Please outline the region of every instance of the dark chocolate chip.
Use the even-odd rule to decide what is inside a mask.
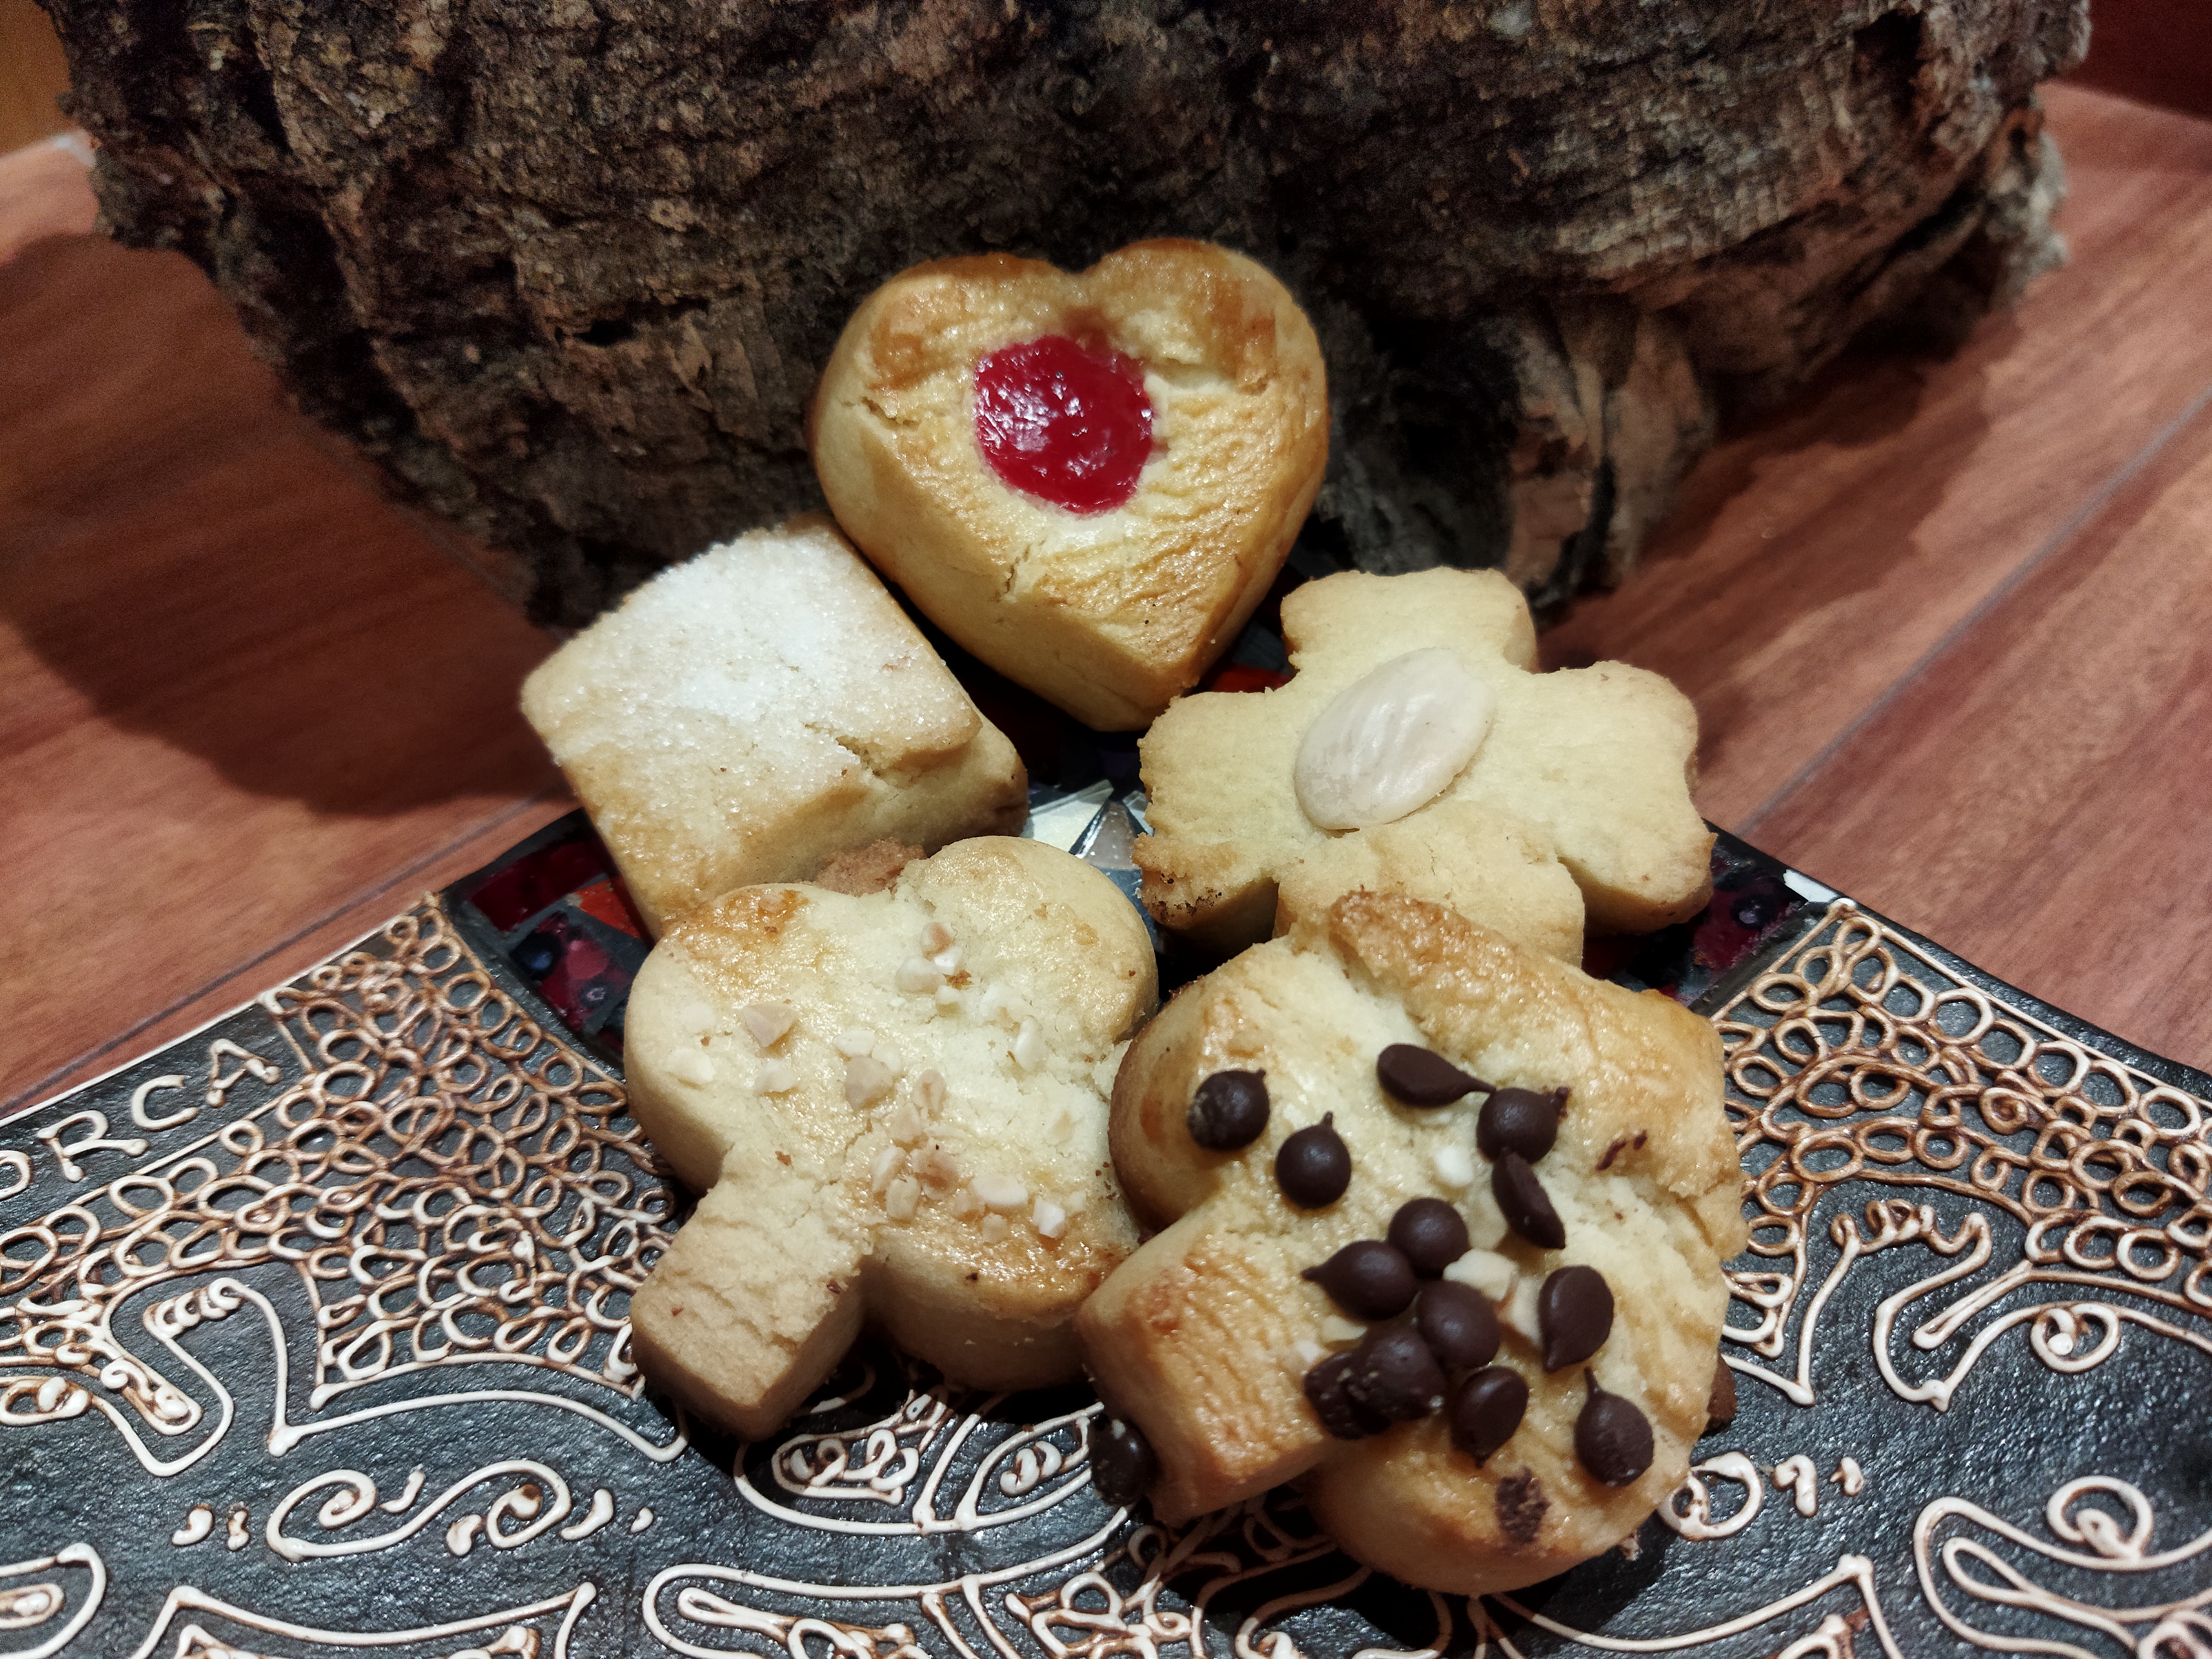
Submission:
[[[1443,1408],[1448,1379],[1418,1331],[1407,1325],[1391,1325],[1370,1330],[1350,1352],[1351,1366],[1343,1386],[1352,1401],[1389,1421],[1407,1421],[1430,1415]]]
[[[1501,1480],[1495,1493],[1495,1510],[1501,1528],[1510,1540],[1524,1544],[1534,1541],[1549,1504],[1539,1479],[1533,1472],[1524,1468],[1521,1474]]]
[[[1490,1366],[1468,1377],[1457,1386],[1451,1399],[1449,1423],[1454,1444],[1481,1463],[1512,1437],[1523,1417],[1530,1394],[1525,1380],[1507,1366]]]
[[[1340,1198],[1349,1184],[1352,1164],[1347,1147],[1333,1127],[1333,1114],[1328,1114],[1322,1123],[1297,1131],[1286,1138],[1277,1152],[1274,1166],[1276,1182],[1287,1199],[1300,1208],[1312,1209],[1324,1206]]]
[[[1576,1424],[1575,1443],[1577,1457],[1589,1473],[1606,1485],[1620,1487],[1632,1483],[1650,1468],[1654,1457],[1654,1437],[1647,1419],[1630,1401],[1601,1389],[1586,1371],[1589,1395]]]
[[[1119,1418],[1103,1419],[1103,1430],[1094,1436],[1091,1455],[1093,1485],[1103,1500],[1118,1507],[1133,1506],[1149,1488],[1159,1474],[1158,1459],[1144,1434],[1134,1425]]]
[[[1351,1395],[1346,1386],[1353,1365],[1351,1354],[1337,1354],[1318,1363],[1308,1371],[1304,1380],[1304,1390],[1324,1431],[1335,1438],[1356,1441],[1378,1433],[1389,1424]]]
[[[1269,1117],[1269,1100],[1262,1072],[1231,1070],[1214,1073],[1200,1084],[1188,1110],[1187,1121],[1193,1140],[1208,1151],[1230,1152],[1249,1146],[1264,1132]]]
[[[1397,1210],[1388,1228],[1388,1239],[1403,1255],[1421,1279],[1436,1279],[1444,1268],[1467,1253],[1470,1242],[1465,1220],[1452,1205],[1437,1198],[1425,1197],[1410,1200]]]
[[[1598,1270],[1584,1266],[1571,1266],[1553,1271],[1544,1281],[1538,1297],[1539,1328],[1542,1340],[1544,1370],[1551,1371],[1586,1360],[1601,1347],[1608,1337],[1614,1314],[1614,1301],[1608,1285]]]
[[[1487,1298],[1476,1288],[1446,1279],[1423,1287],[1416,1310],[1416,1327],[1440,1363],[1449,1370],[1462,1371],[1487,1365],[1499,1347],[1500,1334],[1496,1315]]]
[[[1344,1247],[1322,1264],[1304,1270],[1303,1277],[1319,1285],[1341,1310],[1353,1317],[1370,1321],[1390,1318],[1404,1310],[1412,1301],[1418,1288],[1413,1269],[1398,1249],[1380,1241],[1361,1240]]]
[[[1459,1069],[1441,1055],[1424,1048],[1408,1044],[1394,1044],[1385,1048],[1378,1057],[1376,1069],[1378,1081],[1384,1091],[1401,1103],[1419,1108],[1441,1107],[1454,1103],[1468,1094],[1489,1089],[1492,1085]]]
[[[1475,1130],[1478,1147],[1484,1156],[1494,1160],[1506,1152],[1514,1152],[1532,1164],[1541,1159],[1553,1147],[1557,1138],[1562,1096],[1517,1088],[1502,1088],[1493,1092],[1481,1105]]]
[[[1723,1359],[1717,1360],[1715,1375],[1708,1402],[1706,1427],[1704,1432],[1709,1434],[1728,1427],[1733,1421],[1737,1413],[1737,1401],[1733,1369]]]
[[[1514,1232],[1540,1249],[1555,1249],[1564,1247],[1565,1236],[1563,1224],[1528,1161],[1518,1153],[1508,1151],[1492,1166],[1492,1193],[1501,1212]]]

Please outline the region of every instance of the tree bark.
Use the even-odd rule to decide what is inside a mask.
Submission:
[[[802,443],[805,401],[843,320],[876,283],[919,259],[1000,247],[1078,267],[1139,236],[1193,234],[1239,246],[1278,270],[1312,313],[1328,356],[1335,422],[1331,471],[1308,535],[1340,560],[1382,570],[1448,562],[1502,566],[1544,604],[1622,574],[1725,408],[1773,399],[1871,325],[1951,337],[2059,256],[2049,220],[2061,185],[2033,88],[2084,51],[2087,0],[1509,0],[1287,7],[1267,0],[771,3],[764,0],[47,0],[71,57],[76,114],[101,143],[97,181],[108,228],[131,244],[179,247],[209,270],[304,407],[376,456],[401,489],[499,549],[495,578],[545,621],[578,623],[664,562],[818,498]]]

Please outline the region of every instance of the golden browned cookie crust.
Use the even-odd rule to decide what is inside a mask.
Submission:
[[[1694,915],[1709,897],[1711,836],[1691,801],[1698,722],[1692,705],[1662,677],[1617,662],[1536,674],[1532,623],[1521,592],[1498,573],[1437,569],[1395,577],[1344,572],[1295,589],[1283,602],[1284,632],[1297,675],[1287,685],[1263,693],[1206,693],[1179,698],[1152,726],[1139,748],[1153,833],[1136,846],[1146,904],[1159,922],[1224,954],[1267,934],[1280,880],[1334,842],[1375,835],[1373,828],[1333,833],[1309,817],[1294,775],[1310,729],[1358,682],[1414,653],[1444,652],[1493,709],[1479,748],[1431,800],[1389,822],[1401,834],[1423,833],[1449,805],[1479,805],[1521,823],[1518,840],[1487,845],[1455,828],[1449,890],[1403,889],[1435,901],[1454,902],[1542,949],[1541,939],[1522,933],[1528,903],[1516,898],[1495,911],[1468,898],[1486,865],[1522,862],[1530,836],[1547,845],[1579,890],[1592,932],[1643,932]],[[1540,925],[1556,931],[1559,912],[1550,909]]]
[[[1026,814],[1026,775],[1010,742],[988,721],[887,591],[826,518],[812,514],[741,537],[659,574],[542,664],[524,684],[521,705],[588,811],[655,935],[687,910],[744,884],[807,878],[834,854],[888,836],[934,848],[962,836],[1017,830]]]
[[[1009,1389],[1064,1381],[1075,1372],[1074,1310],[1136,1243],[1108,1162],[1106,1097],[1122,1043],[1156,1002],[1155,966],[1141,919],[1109,879],[1067,854],[1034,841],[980,837],[907,866],[890,888],[859,897],[808,885],[744,887],[672,927],[640,970],[628,1009],[625,1060],[632,1111],[679,1179],[705,1196],[630,1305],[636,1348],[646,1376],[704,1416],[754,1438],[772,1432],[828,1373],[866,1318],[958,1382]]]
[[[936,623],[984,661],[1099,730],[1144,726],[1227,647],[1271,584],[1319,486],[1327,458],[1328,406],[1323,362],[1312,328],[1283,286],[1251,259],[1205,243],[1155,240],[1124,247],[1080,274],[1002,254],[935,261],[901,274],[866,300],[842,333],[813,404],[809,440],[823,493],[847,533]],[[1127,504],[1094,515],[1073,513],[1008,486],[985,463],[974,431],[975,365],[994,350],[1051,333],[1091,340],[1142,365],[1157,446]]]
[[[1403,896],[1353,893],[1184,989],[1131,1046],[1114,1091],[1115,1164],[1138,1213],[1164,1228],[1105,1281],[1078,1322],[1088,1364],[1110,1409],[1140,1427],[1159,1460],[1153,1509],[1171,1522],[1301,1478],[1317,1517],[1356,1558],[1415,1583],[1466,1594],[1509,1589],[1546,1578],[1621,1540],[1681,1480],[1705,1417],[1727,1294],[1721,1264],[1745,1245],[1737,1158],[1723,1109],[1718,1038],[1710,1026],[1660,994],[1634,994],[1525,951],[1449,910]],[[1480,1289],[1496,1316],[1501,1343],[1492,1357],[1446,1374],[1445,1406],[1346,1439],[1323,1425],[1332,1399],[1309,1394],[1309,1377],[1341,1356],[1380,1352],[1424,1310],[1359,1316],[1302,1274],[1360,1241],[1400,1243],[1399,1219],[1415,1200],[1458,1216],[1468,1233],[1429,1263],[1420,1297],[1445,1284]],[[1526,1165],[1553,1207],[1565,1242],[1549,1248],[1522,1235],[1538,1218],[1502,1210],[1492,1184],[1507,1161],[1480,1148],[1481,1091],[1446,1105],[1408,1106],[1385,1091],[1377,1069],[1393,1044],[1426,1049],[1489,1085],[1568,1093],[1553,1143]],[[1546,1370],[1547,1327],[1543,1288],[1565,1268],[1594,1269],[1609,1288],[1615,1312],[1594,1352]],[[1650,1465],[1624,1485],[1607,1485],[1577,1452],[1577,1432],[1594,1382],[1642,1418],[1653,1438]],[[1208,1079],[1235,1071],[1264,1074],[1265,1127],[1242,1149],[1209,1150],[1194,1139],[1193,1108]],[[1527,1385],[1527,1412],[1482,1461],[1455,1442],[1451,1417],[1462,1389],[1495,1366]],[[1350,1159],[1340,1196],[1297,1189],[1293,1151],[1334,1133]]]

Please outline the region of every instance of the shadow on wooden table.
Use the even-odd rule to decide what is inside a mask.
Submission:
[[[548,781],[544,753],[512,712],[518,681],[546,647],[541,635],[492,606],[293,410],[201,275],[178,256],[127,252],[100,240],[70,238],[38,243],[0,270],[0,444],[12,476],[0,517],[0,613],[25,645],[104,720],[199,756],[238,789],[302,801],[321,813],[380,814],[460,794],[529,793]],[[98,331],[68,325],[86,313],[104,319]]]

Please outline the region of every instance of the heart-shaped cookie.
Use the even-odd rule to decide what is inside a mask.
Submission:
[[[847,534],[939,626],[983,660],[1099,730],[1141,727],[1192,684],[1234,637],[1272,582],[1320,484],[1328,452],[1326,371],[1312,328],[1284,286],[1250,258],[1200,242],[1152,240],[1122,248],[1079,275],[1004,254],[949,259],[911,268],[872,295],[844,330],[816,396],[809,439],[824,495]]]

